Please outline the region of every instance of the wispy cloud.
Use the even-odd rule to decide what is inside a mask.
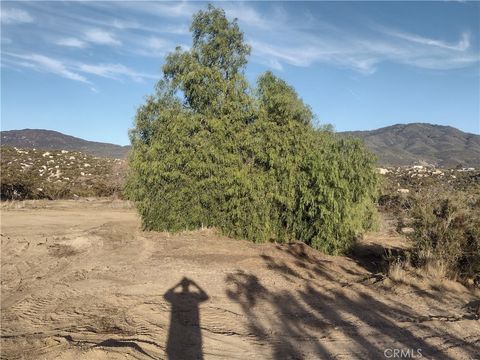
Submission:
[[[363,23],[352,26],[339,25],[316,13],[305,11],[294,15],[287,11],[284,4],[274,2],[262,4],[243,2],[238,3],[226,2],[217,6],[224,8],[229,18],[238,18],[246,39],[252,47],[252,60],[274,69],[281,70],[286,66],[307,67],[320,63],[365,74],[373,74],[384,63],[402,64],[425,69],[455,69],[468,67],[479,63],[480,55],[475,37],[467,31],[460,33],[457,41],[435,38],[411,32]],[[119,54],[135,55],[140,58],[162,58],[179,44],[188,49],[188,24],[193,13],[205,8],[205,4],[192,2],[120,2],[83,2],[75,5],[63,4],[44,12],[42,6],[30,2],[26,8],[39,19],[43,16],[51,21],[41,22],[49,37],[50,41],[65,48],[57,51],[66,51],[70,48],[89,48],[94,56],[98,50],[105,54],[110,50],[105,46],[101,49],[93,45],[114,46]],[[117,79],[123,77],[134,79],[149,78],[141,73],[120,68],[117,64],[90,64],[82,69],[72,63],[71,71]],[[28,11],[17,8],[2,12],[2,21],[32,21]],[[71,6],[77,6],[79,11],[73,13]],[[82,56],[77,51],[76,56]]]
[[[266,17],[261,14],[254,8],[244,3],[225,3],[222,7],[225,11],[227,16],[231,18],[237,18],[242,24],[260,29],[266,29],[270,28],[270,16]]]
[[[322,44],[307,43],[289,46],[275,45],[262,42],[250,41],[253,51],[254,58],[267,65],[278,70],[283,69],[283,63],[300,67],[308,67],[319,62],[331,64],[340,67],[352,69],[363,74],[372,74],[375,70],[375,65],[381,60],[370,52],[328,43]]]
[[[145,79],[158,79],[159,75],[145,73],[136,71],[124,65],[120,64],[77,64],[78,71],[85,73],[92,74],[97,76],[119,80],[122,77],[126,77],[130,78],[135,81],[142,81]]]
[[[359,27],[339,27],[309,12],[302,17],[297,14],[293,17],[285,10],[283,4],[270,4],[268,10],[260,12],[257,7],[248,3],[226,3],[221,6],[230,18],[237,18],[245,31],[247,40],[252,47],[253,60],[280,71],[286,65],[301,67],[309,67],[316,63],[323,63],[342,68],[347,68],[363,74],[373,74],[382,63],[389,62],[429,69],[451,69],[467,67],[480,61],[478,50],[471,47],[471,37],[468,32],[462,33],[458,42],[452,43],[439,39],[432,39],[421,35],[399,31],[379,26],[373,30],[367,26]]]
[[[136,46],[132,47],[131,50],[137,55],[145,57],[164,57],[168,52],[173,51],[178,44],[164,38],[159,37],[155,36],[148,36],[146,37],[137,37],[135,42]],[[186,46],[181,46],[185,49],[189,48]]]
[[[77,38],[70,37],[68,38],[64,38],[60,39],[55,42],[57,45],[69,47],[78,48],[85,48],[88,44],[84,41]]]
[[[364,74],[373,74],[380,63],[387,62],[399,63],[427,69],[435,69],[439,70],[460,68],[472,65],[480,61],[479,53],[469,53],[462,50],[454,50],[443,48],[437,50],[431,49],[429,45],[414,45],[406,43],[399,43],[393,44],[386,41],[381,41],[365,39],[352,39],[351,41],[334,43],[317,40],[318,44],[308,42],[292,45],[274,44],[253,40],[249,41],[253,49],[253,56],[258,58],[262,63],[274,64],[277,69],[281,68],[283,63],[295,66],[306,67],[318,62],[351,69]]]
[[[371,46],[369,48],[376,57],[381,61],[390,61],[427,69],[443,70],[459,68],[474,65],[480,61],[480,54],[477,49],[471,49],[470,44],[470,38],[468,33],[461,33],[459,41],[455,44],[450,44],[444,41],[429,38],[413,34],[402,33],[397,31],[391,31],[387,29],[384,33],[385,38],[379,35],[380,40],[375,42],[370,41]]]
[[[86,41],[102,45],[112,45],[117,46],[122,44],[121,40],[116,39],[112,33],[99,29],[90,29],[85,32],[84,37]]]
[[[446,49],[459,51],[463,51],[467,50],[470,46],[470,34],[466,32],[462,33],[459,41],[455,44],[451,44],[444,41],[433,39],[428,38],[417,35],[399,31],[395,31],[386,29],[385,32],[389,35],[415,43],[423,45],[432,46]]]
[[[60,60],[49,57],[39,54],[19,54],[7,53],[7,55],[20,59],[25,60],[18,63],[21,66],[30,68],[40,72],[46,72],[50,73],[72,80],[77,81],[88,84],[92,84],[85,77],[73,71],[69,70],[67,66]]]
[[[190,18],[197,11],[205,7],[204,4],[188,1],[184,1],[172,2],[168,1],[162,2],[154,2],[150,1],[146,2],[136,2],[122,1],[115,3],[117,7],[129,10],[130,12],[143,13],[151,15],[160,16],[166,18]]]
[[[19,9],[11,8],[3,8],[2,6],[2,10],[0,15],[1,23],[6,24],[24,23],[28,23],[33,22],[33,18],[27,11]]]
[[[107,22],[103,21],[96,21],[96,23],[99,23],[105,26],[109,26],[121,30],[138,30],[149,33],[164,33],[180,35],[184,35],[189,33],[189,26],[185,24],[181,24],[169,25],[162,24],[153,26],[148,26],[140,23],[136,21],[115,19],[112,21]]]
[[[156,37],[150,37],[145,43],[146,47],[147,47],[153,50],[163,50],[171,46],[171,43],[168,41],[164,39]]]
[[[260,32],[248,32],[247,37],[252,49],[253,60],[279,70],[283,68],[284,64],[301,67],[308,67],[316,63],[323,63],[342,68],[348,68],[363,74],[373,74],[380,64],[387,62],[403,64],[426,69],[446,70],[466,67],[480,62],[480,54],[477,49],[472,49],[470,36],[468,32],[461,33],[458,41],[453,43],[378,26],[374,29],[366,29],[353,33],[350,29],[337,27],[327,22],[310,18],[308,26],[303,26],[282,15],[269,17],[270,26]]]
[[[73,60],[58,59],[36,53],[28,54],[5,53],[6,57],[5,61],[10,64],[14,63],[18,67],[28,68],[40,72],[48,72],[67,79],[76,81],[91,85],[93,85],[92,81],[88,80],[85,75],[91,75],[118,80],[126,78],[139,82],[148,79],[158,79],[160,74],[151,74],[135,70],[122,64],[92,64],[84,63]]]

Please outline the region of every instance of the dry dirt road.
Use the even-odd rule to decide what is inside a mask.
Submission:
[[[455,283],[445,282],[433,284],[418,278],[416,282],[395,282],[373,274],[367,260],[325,256],[299,244],[285,245],[266,244],[258,245],[245,241],[228,239],[210,230],[174,234],[141,232],[135,211],[122,202],[95,200],[17,203],[2,207],[1,246],[1,359],[341,359],[386,359],[390,358],[473,359],[480,357],[480,323],[465,305],[478,299],[478,294]],[[400,240],[385,232],[370,235],[364,245],[372,250],[375,239],[393,243]]]

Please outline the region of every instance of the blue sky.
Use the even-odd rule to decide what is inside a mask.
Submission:
[[[214,5],[224,8],[229,18],[236,17],[252,50],[246,74],[252,83],[263,71],[270,70],[294,86],[304,101],[312,106],[319,124],[331,123],[337,131],[373,129],[398,123],[425,122],[454,126],[468,132],[480,134],[480,2],[445,2],[215,2]],[[124,1],[82,2],[13,2],[1,1],[1,130],[28,128],[47,128],[91,140],[128,144],[128,130],[132,125],[136,110],[161,76],[161,68],[165,55],[179,45],[188,48],[192,42],[188,30],[192,14],[207,5],[201,2],[128,2]]]

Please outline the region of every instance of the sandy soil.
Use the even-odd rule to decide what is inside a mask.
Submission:
[[[380,248],[376,241],[397,246],[402,240],[386,231],[368,236],[359,247],[358,257],[328,257],[301,245],[256,244],[226,238],[209,229],[177,235],[141,232],[135,211],[124,203],[94,200],[18,203],[2,207],[1,246],[1,359],[134,359],[383,359],[396,357],[438,359],[471,359],[480,357],[480,322],[467,304],[474,304],[479,295],[458,284],[447,282],[432,283],[426,280],[393,282],[376,273],[378,265],[372,260]]]

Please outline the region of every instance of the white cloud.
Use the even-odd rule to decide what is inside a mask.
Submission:
[[[442,70],[461,68],[473,65],[480,61],[480,55],[477,50],[471,50],[469,35],[466,33],[461,34],[459,41],[455,44],[450,44],[444,41],[433,39],[412,34],[401,33],[388,30],[384,33],[397,39],[393,41],[387,37],[371,48],[377,53],[377,57],[381,60],[388,60],[394,62],[406,64],[420,68]]]
[[[180,43],[155,36],[148,36],[146,37],[140,36],[130,38],[132,45],[129,50],[136,54],[141,56],[148,57],[163,58],[167,53],[173,51],[177,46],[181,46],[183,50],[187,50],[191,47],[189,45]]]
[[[446,42],[440,40],[432,39],[413,34],[397,31],[392,31],[386,30],[386,34],[418,44],[436,47],[452,50],[463,51],[467,50],[470,46],[470,36],[467,32],[462,33],[461,37],[457,44],[450,44]]]
[[[274,60],[288,63],[297,66],[310,66],[314,61],[319,60],[319,53],[318,49],[310,45],[286,46],[269,44],[261,41],[253,40],[249,42],[255,55],[262,57],[266,57],[266,60],[272,61]]]
[[[260,56],[255,58],[256,61],[270,68],[276,70],[281,71],[283,70],[283,66],[281,62],[277,59],[276,58],[260,57]]]
[[[127,9],[131,12],[139,12],[157,16],[173,18],[190,18],[197,11],[205,7],[204,4],[186,1],[173,2],[167,1],[163,2],[145,1],[147,2],[137,1],[132,2],[128,1],[115,2],[116,7]]]
[[[117,29],[123,30],[126,29],[134,29],[141,28],[142,26],[136,22],[132,21],[128,21],[116,19],[115,19],[109,23],[107,22],[100,22],[104,25],[110,24],[112,26]]]
[[[87,74],[117,80],[121,80],[125,78],[140,82],[146,79],[153,79],[155,80],[160,78],[160,74],[151,74],[135,70],[122,64],[89,64],[71,60],[61,60],[39,54],[26,54],[4,53],[2,57],[2,64],[9,64],[16,67],[28,68],[40,72],[47,72],[72,80],[92,85],[91,88],[94,89],[92,82],[87,79],[83,74]]]
[[[349,68],[364,74],[372,74],[375,70],[375,65],[380,61],[371,52],[361,48],[358,44],[353,43],[349,44],[345,44],[341,41],[331,41],[328,39],[322,39],[315,38],[311,39],[306,39],[303,43],[299,42],[279,44],[260,42],[253,40],[249,42],[252,47],[252,56],[262,63],[275,69],[281,70],[283,68],[282,63],[300,67],[308,67],[318,62],[331,64],[343,68]]]
[[[254,8],[243,3],[225,3],[222,7],[225,11],[226,15],[230,18],[236,18],[242,23],[246,25],[262,29],[266,29],[270,28],[270,21],[255,10]]]
[[[116,19],[110,22],[95,21],[105,26],[111,26],[117,29],[122,30],[138,30],[149,33],[167,33],[179,35],[184,35],[189,33],[189,26],[185,24],[177,24],[171,25],[159,24],[155,24],[155,26],[148,26],[139,23],[135,21],[129,21]]]
[[[88,45],[87,44],[85,41],[75,38],[71,37],[69,38],[63,38],[56,41],[56,44],[62,46],[78,48],[84,48]]]
[[[77,64],[76,66],[79,72],[92,74],[97,76],[119,80],[121,76],[128,77],[135,81],[142,81],[145,79],[157,79],[161,76],[148,73],[138,72],[128,67],[121,64]]]
[[[33,22],[33,17],[27,12],[23,10],[11,8],[12,9],[4,8],[2,7],[0,16],[1,20],[1,23],[5,24],[24,23],[28,23]]]
[[[170,42],[160,38],[156,37],[150,37],[146,42],[146,47],[147,47],[154,50],[163,50],[168,47],[171,46]]]
[[[248,3],[225,3],[221,5],[230,18],[237,17],[252,48],[252,60],[278,70],[282,70],[285,64],[302,67],[308,67],[316,63],[324,63],[338,67],[351,69],[363,74],[373,74],[380,64],[389,61],[429,69],[449,69],[467,67],[480,61],[478,50],[473,50],[470,45],[470,37],[467,32],[462,33],[458,42],[452,43],[415,34],[397,31],[378,26],[372,30],[368,25],[364,28],[339,27],[309,12],[304,13],[304,16],[291,17],[282,5],[274,3],[263,13]]]
[[[84,37],[86,41],[91,42],[96,44],[107,45],[112,45],[117,46],[123,44],[118,40],[110,33],[100,29],[90,29],[85,32]]]
[[[90,82],[83,76],[71,70],[61,61],[53,58],[38,54],[17,54],[8,53],[5,55],[8,55],[25,61],[19,62],[19,65],[25,67],[33,69],[40,72],[45,72],[52,73],[57,75],[71,80],[78,81],[83,83],[90,84]]]
[[[457,41],[430,38],[424,35],[368,24],[341,27],[329,22],[326,17],[306,11],[292,15],[279,3],[263,4],[261,12],[257,5],[247,2],[239,3],[225,2],[217,6],[224,8],[229,18],[237,17],[247,40],[252,46],[252,60],[274,69],[281,70],[287,65],[307,67],[320,63],[353,70],[362,74],[373,74],[382,63],[388,62],[429,69],[450,69],[463,68],[479,63],[480,55],[477,47],[473,45],[476,40],[467,32],[461,33]],[[73,17],[70,5],[51,9],[58,21],[55,28],[46,20],[43,25],[56,37],[55,43],[64,47],[83,48],[93,44],[117,46],[124,45],[121,49],[123,54],[162,58],[178,44],[186,48],[189,21],[194,12],[206,8],[204,4],[192,2],[119,2],[88,2],[79,4],[78,12]],[[66,70],[118,79],[125,77],[136,80],[150,78],[149,75],[115,64],[87,64],[82,68],[72,61]],[[36,10],[33,14],[41,21],[41,5],[35,5]],[[25,20],[32,16],[20,9],[26,15]],[[8,18],[2,12],[2,22]],[[86,14],[99,14],[92,17]]]
[[[175,25],[165,26],[161,28],[159,28],[159,32],[161,32],[179,35],[187,35],[190,33],[189,26],[185,24],[181,24],[179,25]]]
[[[376,27],[374,32],[366,31],[355,33],[343,28],[338,28],[328,23],[321,23],[310,20],[309,26],[304,28],[294,24],[292,19],[286,19],[280,20],[271,16],[271,31],[267,30],[255,33],[247,37],[252,47],[253,60],[276,69],[282,69],[283,64],[304,67],[308,67],[315,63],[324,63],[338,67],[351,69],[363,74],[373,74],[381,63],[391,62],[413,66],[421,68],[443,70],[467,67],[480,62],[480,55],[478,51],[471,48],[469,34],[465,32],[460,35],[460,39],[455,44],[414,34],[396,31],[383,27]]]

